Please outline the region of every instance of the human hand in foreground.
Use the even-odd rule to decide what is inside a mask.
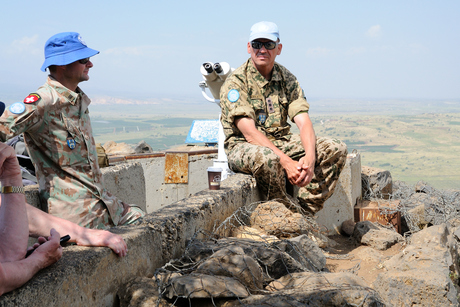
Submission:
[[[52,228],[50,232],[50,236],[48,238],[40,237],[38,238],[38,242],[28,249],[35,248],[34,252],[27,258],[31,260],[34,259],[38,261],[39,270],[45,268],[59,260],[62,256],[62,248],[60,244],[60,236],[58,232],[53,228]]]
[[[4,186],[18,184],[16,185],[22,184],[22,180],[21,171],[18,161],[16,157],[16,154],[13,148],[5,144],[0,142],[0,181]]]
[[[75,243],[80,246],[91,246],[108,247],[112,249],[118,256],[123,257],[127,255],[128,250],[127,245],[123,238],[119,235],[110,232],[105,230],[92,229],[84,228],[84,232],[83,230],[82,233],[75,237]]]

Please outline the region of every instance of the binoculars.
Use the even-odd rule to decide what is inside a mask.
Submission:
[[[226,79],[233,71],[229,64],[225,62],[215,63],[207,62],[202,64],[200,71],[205,81],[201,81],[199,85],[202,89],[202,94],[208,101],[218,103],[220,99],[220,89],[222,85]],[[209,89],[214,99],[210,98],[205,92],[205,88]]]

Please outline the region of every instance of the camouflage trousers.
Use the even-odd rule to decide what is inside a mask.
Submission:
[[[253,175],[262,194],[266,196],[267,200],[277,199],[286,204],[291,205],[293,201],[286,191],[286,179],[285,172],[280,163],[279,157],[269,148],[248,143],[241,143],[234,146],[227,154],[230,169],[234,171]],[[347,145],[340,140],[321,137],[316,139],[316,160],[313,179],[306,187],[299,187],[297,195],[294,195],[303,210],[314,214],[323,208],[324,203],[332,194],[334,190],[341,172],[345,164],[347,155]],[[299,135],[292,135],[291,140],[283,145],[278,148],[294,160],[298,161],[305,153]]]
[[[141,218],[145,216],[145,212],[139,207],[134,205],[128,205],[123,203],[124,207],[128,206],[129,208],[127,212],[120,218],[117,225],[115,225],[103,201],[99,201],[92,209],[97,209],[93,212],[89,213],[85,218],[86,222],[84,223],[80,222],[76,223],[83,227],[95,229],[107,229],[111,227],[117,226],[128,225],[132,224],[136,222]]]
[[[99,199],[94,197],[81,198],[71,201],[62,200],[55,197],[45,198],[43,194],[40,194],[41,202],[47,206],[42,209],[50,214],[72,222],[80,226],[93,229],[107,229],[111,227],[125,225],[133,224],[139,219],[145,216],[145,212],[142,209],[135,205],[125,203],[104,189],[102,193],[103,198]]]

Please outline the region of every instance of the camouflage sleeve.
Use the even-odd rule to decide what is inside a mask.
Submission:
[[[34,128],[38,126],[42,120],[42,116],[39,116],[39,112],[37,108],[36,104],[25,104],[22,102],[17,102],[8,107],[0,118],[0,141],[5,142],[9,139],[15,136],[25,132],[29,132],[34,130]]]
[[[256,120],[255,112],[249,100],[247,91],[241,86],[234,82],[225,82],[220,91],[220,103],[222,110],[222,117],[229,123],[234,123],[235,118],[240,117],[249,117]]]
[[[290,102],[288,112],[289,117],[291,120],[300,113],[309,112],[309,105],[307,101],[303,90],[300,85],[295,76],[289,73],[289,76],[286,81],[286,94],[289,101]]]

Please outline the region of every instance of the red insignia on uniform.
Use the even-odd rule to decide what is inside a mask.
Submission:
[[[23,102],[27,104],[35,103],[36,102],[40,100],[41,98],[37,93],[33,93],[31,94],[25,98]]]

